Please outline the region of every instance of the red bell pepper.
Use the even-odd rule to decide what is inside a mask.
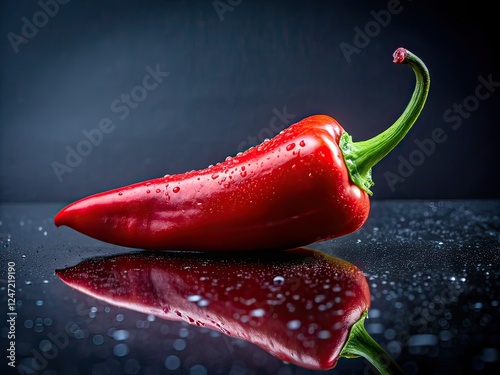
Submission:
[[[373,184],[370,169],[400,142],[417,119],[425,103],[430,85],[429,73],[423,62],[409,51],[399,48],[394,54],[394,63],[411,65],[416,77],[416,86],[409,104],[396,122],[381,134],[367,141],[353,142],[337,121],[326,115],[311,116],[291,126],[274,138],[220,163],[201,170],[149,180],[87,197],[71,204],[60,211],[55,218],[56,226],[65,225],[94,238],[118,245],[146,249],[213,250],[287,249],[333,238],[354,232],[362,226],[368,217],[370,188]]]
[[[362,272],[351,263],[316,250],[299,248],[282,252],[261,253],[257,258],[254,252],[227,253],[161,252],[141,252],[87,260],[73,267],[56,271],[57,276],[70,286],[86,294],[111,304],[174,321],[184,321],[192,325],[203,326],[253,343],[282,360],[310,369],[330,369],[336,365],[339,357],[364,356],[384,374],[402,373],[399,367],[367,333],[363,323],[370,305],[370,293],[366,279]]]

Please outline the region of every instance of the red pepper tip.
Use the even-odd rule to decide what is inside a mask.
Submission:
[[[64,225],[63,218],[63,211],[65,210],[62,210],[55,216],[54,221],[55,226],[60,227],[58,226]]]
[[[63,269],[56,269],[54,272],[54,274],[58,277],[63,281],[65,282],[67,281],[65,275],[65,270]]]
[[[56,276],[62,281],[67,284],[69,284],[76,281],[70,270],[68,268],[64,268],[62,269],[56,269],[54,272],[55,276]]]
[[[398,48],[393,54],[393,62],[397,64],[400,64],[404,62],[408,54],[408,51],[404,48],[400,47],[402,48]]]

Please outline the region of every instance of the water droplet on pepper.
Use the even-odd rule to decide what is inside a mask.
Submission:
[[[292,320],[287,323],[287,328],[291,330],[296,330],[300,328],[301,324],[302,323],[298,320]]]
[[[274,277],[273,281],[275,285],[283,285],[285,280],[283,276],[277,276],[275,277]]]

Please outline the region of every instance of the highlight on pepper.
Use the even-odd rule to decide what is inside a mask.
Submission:
[[[362,356],[372,363],[382,374],[402,374],[397,364],[367,333],[363,323],[370,305],[370,292],[365,276],[357,267],[346,261],[319,251],[306,248],[297,248],[291,250],[262,254],[258,257],[248,252],[233,253],[223,252],[200,253],[190,252],[137,252],[87,260],[75,266],[56,271],[57,276],[70,287],[107,303],[174,321],[183,321],[194,326],[210,328],[226,335],[243,339],[257,345],[279,359],[305,368],[323,370],[335,367],[340,357],[348,358]]]
[[[409,65],[415,74],[416,84],[412,97],[400,117],[386,130],[371,139],[355,142],[336,120],[326,115],[314,115],[297,122],[270,140],[208,168],[154,179],[99,193],[79,200],[62,209],[55,217],[55,224],[68,226],[86,235],[102,241],[127,247],[155,250],[196,250],[201,251],[228,250],[287,249],[336,238],[356,231],[364,224],[369,214],[372,182],[371,169],[401,141],[416,121],[424,106],[430,87],[429,73],[424,63],[414,54],[400,47],[394,54],[394,63]]]

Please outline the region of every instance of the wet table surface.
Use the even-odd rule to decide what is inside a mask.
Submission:
[[[55,270],[72,266],[90,258],[131,252],[136,250],[106,244],[84,236],[68,228],[56,228],[52,221],[55,214],[65,204],[4,204],[0,206],[1,285],[0,289],[2,353],[8,353],[8,334],[15,333],[16,368],[8,367],[9,359],[1,355],[1,374],[188,374],[192,375],[221,374],[241,375],[250,374],[300,375],[313,374],[376,374],[364,358],[340,359],[336,367],[327,371],[310,370],[286,363],[270,355],[255,345],[204,327],[196,327],[183,322],[174,322],[113,305],[86,295],[66,285],[54,274]],[[368,222],[356,233],[311,247],[347,260],[363,271],[367,278],[372,298],[370,311],[365,326],[374,339],[394,358],[407,374],[473,374],[500,373],[500,200],[472,200],[468,201],[374,201]],[[7,284],[9,264],[14,265],[15,295],[9,295]],[[14,326],[9,321],[8,309],[17,313]],[[9,297],[15,297],[15,305],[9,304]]]

